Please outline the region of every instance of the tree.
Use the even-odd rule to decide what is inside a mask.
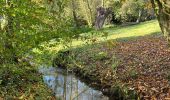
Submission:
[[[15,62],[29,52],[31,52],[32,48],[39,47],[40,43],[48,41],[52,39],[60,37],[69,36],[73,33],[71,28],[72,24],[72,22],[64,13],[65,7],[67,3],[66,0],[57,0],[57,1],[53,3],[53,0],[52,0],[45,2],[41,0],[0,0],[0,8],[1,23],[4,28],[0,30],[1,34],[0,35],[0,60],[3,59],[3,63]],[[4,23],[4,18],[7,23],[7,25],[2,24],[3,21]]]
[[[166,37],[170,47],[170,1],[168,0],[163,0],[165,1],[161,0],[151,0],[152,5],[155,9],[155,13],[156,12],[160,27],[163,33]],[[158,10],[157,8],[158,6]]]
[[[71,0],[72,7],[72,11],[73,17],[75,24],[76,27],[79,27],[77,16],[76,9],[76,1],[75,0]]]
[[[4,40],[4,45],[3,43],[4,48],[3,49],[6,53],[7,51],[6,55],[6,59],[10,60],[11,61],[17,61],[17,55],[14,48],[15,48],[13,44],[15,40],[14,28],[13,24],[14,26],[14,17],[11,11],[13,11],[14,7],[14,6],[11,0],[5,0],[7,1],[2,3],[7,6],[4,8],[4,10],[3,19],[1,20],[6,21],[6,25],[2,26],[4,25],[1,25],[3,30],[4,27],[4,31],[7,33],[3,35],[7,36],[6,37]]]
[[[95,29],[98,30],[102,28],[104,24],[105,20],[108,16],[108,15],[112,13],[112,12],[111,8],[106,8],[100,7],[98,8],[97,9],[97,16],[95,22]]]
[[[79,12],[78,12],[80,16],[81,16],[87,21],[88,25],[88,26],[92,27],[95,20],[96,10],[96,9],[99,5],[100,7],[102,3],[101,4],[101,0],[78,0],[79,4],[78,7],[79,5]]]

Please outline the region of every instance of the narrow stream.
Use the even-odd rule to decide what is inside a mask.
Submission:
[[[82,82],[72,74],[66,72],[61,69],[59,69],[52,67],[40,67],[39,72],[43,74],[43,79],[44,81],[48,86],[54,93],[57,99],[58,100],[108,100],[108,97],[105,96],[99,91],[89,87],[84,83]]]

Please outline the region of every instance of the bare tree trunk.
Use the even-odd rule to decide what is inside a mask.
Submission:
[[[110,13],[111,15],[111,9],[110,8],[106,8],[101,7],[97,8],[97,14],[95,22],[95,29],[98,30],[102,28],[106,19],[109,15]]]
[[[142,9],[140,9],[138,15],[138,19],[135,21],[138,23],[140,23],[142,15]]]
[[[157,16],[159,23],[161,29],[163,33],[166,37],[170,47],[170,1],[168,0],[160,1],[162,0],[151,0],[152,5],[155,9],[156,7],[155,3],[157,3],[159,9],[158,10]]]

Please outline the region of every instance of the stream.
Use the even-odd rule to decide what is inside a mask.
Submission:
[[[40,67],[39,70],[39,72],[43,74],[43,79],[44,81],[47,85],[53,92],[57,99],[58,100],[109,100],[109,98],[103,95],[101,91],[95,90],[91,87],[87,86],[85,83],[81,82],[78,78],[73,75],[75,74],[68,73],[65,71],[61,69],[52,67]]]

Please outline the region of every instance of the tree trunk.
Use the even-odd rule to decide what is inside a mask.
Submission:
[[[97,14],[95,22],[95,29],[98,30],[102,28],[106,19],[107,18],[110,13],[111,15],[111,9],[110,8],[106,8],[101,7],[97,8]]]
[[[138,23],[140,23],[142,15],[142,9],[140,9],[138,15],[138,17],[136,21]]]
[[[72,11],[73,17],[75,24],[76,27],[79,27],[78,22],[76,11],[76,7],[75,0],[72,0]]]
[[[102,7],[105,7],[105,0],[102,0]]]
[[[92,14],[93,16],[92,10],[90,6],[90,4],[88,0],[86,0],[87,6],[89,10],[90,14],[90,23],[91,25],[89,26],[92,26],[93,21],[93,17]]]
[[[162,0],[151,0],[153,7],[156,8],[155,2],[156,4],[157,2],[158,8],[159,8],[157,12],[158,12],[157,15],[157,16],[159,23],[161,29],[163,33],[166,37],[168,42],[169,47],[170,45],[170,1],[168,0],[160,1]]]

